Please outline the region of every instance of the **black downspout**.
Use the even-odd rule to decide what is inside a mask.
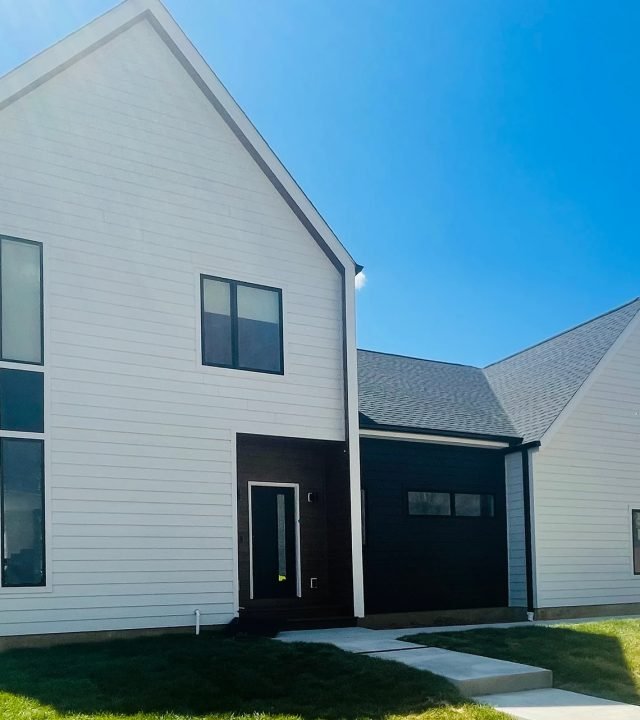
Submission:
[[[529,448],[522,448],[522,466],[523,488],[525,536],[526,572],[527,610],[530,614],[534,612],[533,583],[533,559],[532,544],[531,521],[531,489],[529,465]]]

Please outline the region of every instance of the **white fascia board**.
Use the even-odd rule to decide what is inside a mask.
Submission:
[[[507,442],[449,436],[433,435],[418,433],[376,430],[364,429],[360,429],[360,438],[373,438],[389,440],[427,443],[469,447],[473,447],[495,449],[504,449],[510,447]]]
[[[355,275],[356,263],[250,121],[164,6],[159,0],[127,0],[0,78],[0,109],[41,84],[143,18],[149,19],[174,53],[178,51],[178,59],[209,98],[214,99],[227,116],[225,120],[233,122],[232,129],[251,153],[275,186],[326,253],[351,275]]]

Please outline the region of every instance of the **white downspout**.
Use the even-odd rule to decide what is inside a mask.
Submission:
[[[199,609],[194,610],[195,618],[195,633],[197,637],[200,633],[200,620],[201,614]]]

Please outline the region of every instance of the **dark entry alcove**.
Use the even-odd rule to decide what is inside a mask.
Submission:
[[[284,621],[318,618],[344,618],[353,617],[348,456],[344,443],[239,434],[237,438],[238,536],[239,588],[241,615]]]

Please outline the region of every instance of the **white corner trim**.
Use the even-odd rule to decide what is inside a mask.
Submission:
[[[599,361],[593,370],[564,407],[560,413],[544,433],[540,439],[541,447],[547,445],[571,415],[580,402],[607,367],[612,359],[628,338],[640,324],[640,312],[639,310]]]
[[[346,354],[346,399],[347,399],[345,436],[348,444],[349,459],[349,479],[351,522],[351,540],[353,603],[354,616],[359,618],[365,615],[363,554],[362,539],[362,506],[358,406],[357,354],[356,343],[355,278],[355,272],[347,270],[344,275],[345,300],[345,324],[344,328],[345,338],[344,346]]]
[[[415,442],[471,447],[498,449],[508,448],[509,444],[506,442],[448,436],[444,436],[416,433],[366,429],[360,429],[360,438],[374,438],[388,440]]]

